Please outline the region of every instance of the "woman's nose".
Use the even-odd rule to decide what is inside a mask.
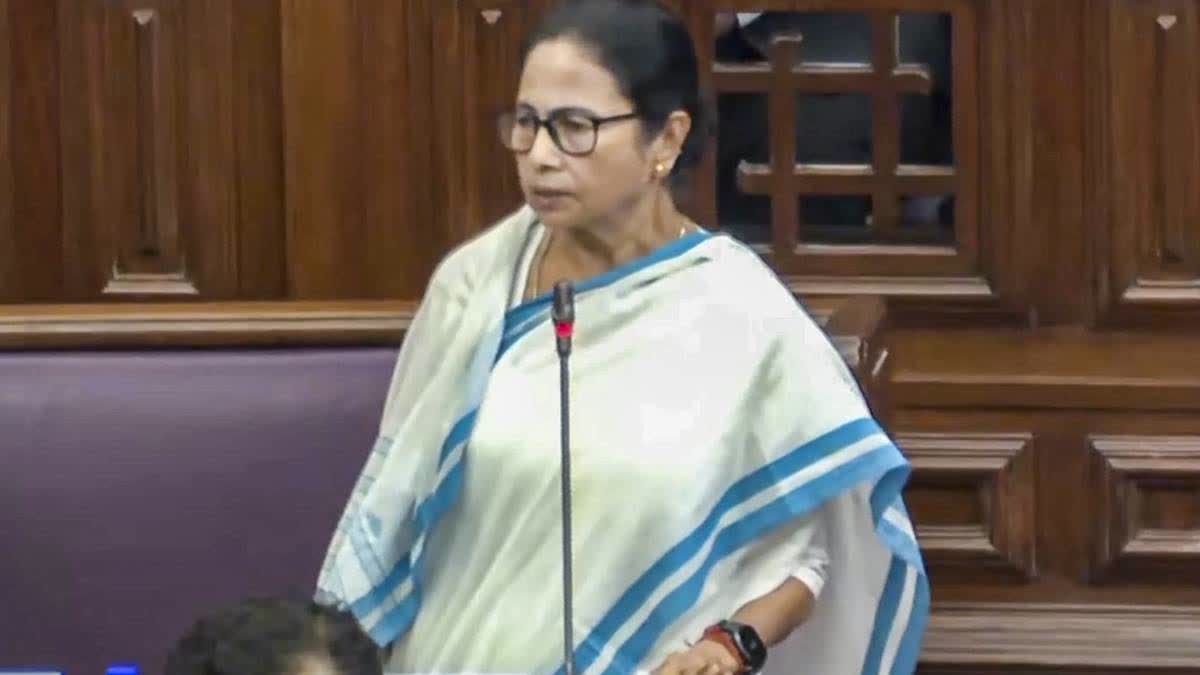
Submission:
[[[533,144],[528,154],[531,161],[538,166],[544,166],[557,167],[561,162],[560,152],[554,142],[549,128],[542,126],[536,133]]]

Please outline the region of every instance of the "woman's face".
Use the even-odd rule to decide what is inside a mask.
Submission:
[[[633,118],[603,124],[596,130],[594,150],[584,156],[574,156],[558,148],[544,126],[539,131],[529,152],[515,154],[520,183],[525,197],[547,227],[578,227],[617,221],[657,183],[651,177],[655,160],[644,137],[640,120]],[[542,42],[529,52],[519,84],[516,106],[517,115],[534,115],[544,120],[557,111],[575,111],[570,119],[602,118],[635,112],[633,103],[621,93],[617,80],[585,49],[571,39],[559,38]],[[591,137],[586,125],[571,126],[567,122],[566,130],[577,128],[578,136]]]

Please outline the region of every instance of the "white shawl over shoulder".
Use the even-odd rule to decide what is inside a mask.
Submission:
[[[928,613],[928,586],[914,533],[899,493],[908,476],[907,461],[871,417],[847,368],[823,333],[752,251],[728,237],[696,233],[577,287],[577,335],[571,363],[576,663],[580,673],[627,673],[651,669],[709,625],[782,584],[810,543],[814,522],[825,533],[829,577],[809,621],[770,654],[767,671],[782,661],[817,675],[912,673]],[[540,226],[526,207],[451,254],[437,270],[401,350],[376,444],[338,527],[318,582],[318,599],[350,608],[380,645],[396,645],[391,665],[413,673],[561,672],[558,477],[558,367],[547,297],[511,306],[523,261]]]

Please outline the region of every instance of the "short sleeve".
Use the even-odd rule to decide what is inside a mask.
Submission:
[[[823,518],[812,518],[810,527],[806,533],[809,537],[808,541],[801,550],[791,576],[801,581],[808,587],[814,598],[819,596],[826,582],[829,557],[826,542],[826,524]]]

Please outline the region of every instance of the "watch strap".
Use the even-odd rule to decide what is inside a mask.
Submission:
[[[720,624],[714,624],[705,629],[702,639],[711,641],[721,645],[731,654],[738,663],[739,672],[745,672],[748,668],[748,664],[747,655],[743,653],[741,648],[737,641],[730,631]]]

